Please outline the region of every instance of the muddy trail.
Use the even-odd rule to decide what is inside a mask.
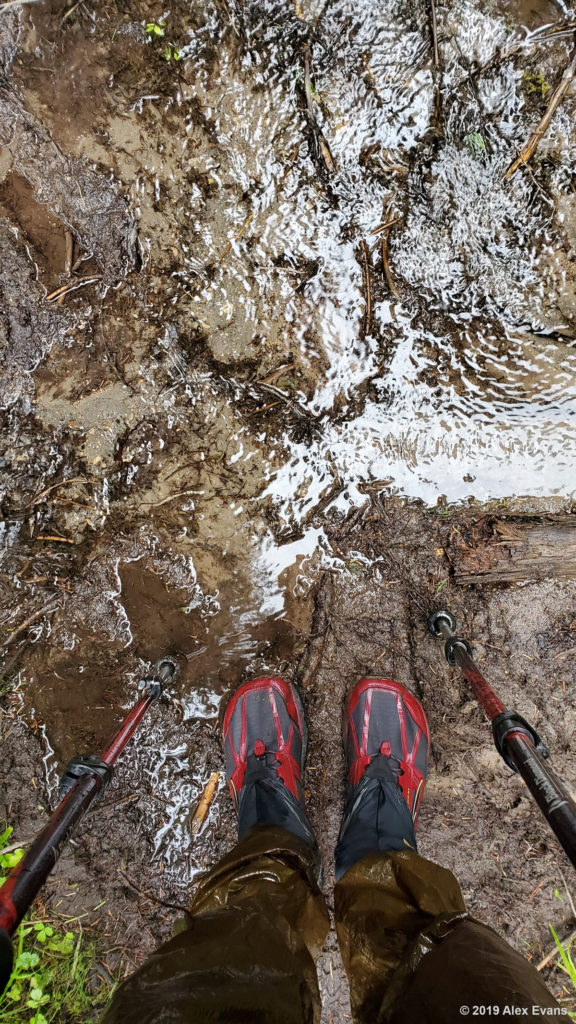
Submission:
[[[431,772],[420,825],[420,851],[456,871],[472,913],[491,924],[536,963],[551,947],[550,922],[563,939],[574,929],[569,864],[517,778],[497,758],[486,721],[426,630],[426,617],[440,603],[451,607],[504,700],[539,727],[561,775],[575,785],[576,516],[573,425],[576,408],[576,88],[571,79],[530,163],[508,173],[547,108],[575,53],[576,8],[559,0],[432,3],[403,0],[379,6],[364,0],[211,1],[160,6],[85,0],[0,7],[0,401],[3,441],[0,460],[2,640],[0,814],[26,842],[55,800],[58,774],[72,753],[102,749],[156,658],[175,655],[179,676],[161,705],[155,707],[107,793],[61,860],[47,889],[46,908],[57,920],[76,918],[98,938],[103,963],[119,978],[169,935],[198,875],[234,844],[235,822],[223,780],[201,833],[191,834],[190,813],[212,772],[223,770],[217,723],[225,693],[258,672],[281,672],[300,685],[310,724],[308,804],[324,856],[327,894],[333,880],[332,851],[345,795],[339,717],[345,694],[361,672],[396,677],[424,701],[433,737]],[[332,936],[320,965],[326,1024],[350,1019],[346,986]],[[558,998],[570,998],[557,969],[545,975]],[[105,1000],[108,980],[95,965],[95,1002]]]

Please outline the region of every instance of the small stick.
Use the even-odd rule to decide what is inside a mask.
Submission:
[[[221,772],[217,771],[212,773],[205,787],[192,817],[191,824],[191,831],[193,835],[198,834],[205,820],[216,793]]]
[[[86,478],[76,477],[71,477],[53,484],[38,492],[34,496],[20,511],[24,511],[38,502],[42,498],[52,491],[66,485],[74,483],[87,483]]]
[[[257,382],[260,384],[269,384],[274,382],[274,380],[281,376],[289,370],[294,368],[295,363],[288,363],[282,365],[271,373],[265,378]]]
[[[388,221],[379,225],[371,231],[371,234],[375,235],[383,232],[390,228],[395,224],[399,222],[400,218],[396,217]]]
[[[559,951],[556,944],[553,949],[540,961],[536,968],[539,972],[554,959],[554,957],[559,955]],[[572,941],[576,938],[576,930],[570,934],[566,940],[565,945],[569,946]]]
[[[37,540],[62,542],[70,544],[74,544],[73,540],[69,538],[63,537],[59,535],[47,535],[39,534],[35,539]]]
[[[95,283],[101,280],[101,275],[91,275],[80,278],[76,281],[65,284],[55,290],[46,297],[46,301],[51,302],[63,295]]]
[[[370,329],[372,309],[371,294],[370,272],[368,250],[365,242],[363,239],[360,243],[364,259],[365,287],[365,325],[364,330],[365,334],[368,334]]]
[[[384,274],[389,290],[396,299],[400,300],[400,296],[395,286],[390,269],[387,253],[387,246],[390,229],[389,226],[382,235],[381,248],[381,252]]]
[[[559,84],[552,94],[546,110],[536,130],[530,137],[516,159],[506,172],[504,181],[510,179],[522,164],[526,165],[535,153],[542,139],[549,127],[555,113],[566,93],[570,84],[576,73],[576,50],[571,61],[565,71]]]
[[[431,16],[431,24],[434,54],[434,63],[437,68],[440,62],[439,53],[437,29],[437,17],[435,0],[430,0]]]
[[[69,278],[70,276],[73,260],[73,255],[74,241],[71,232],[67,229],[65,229],[65,252],[64,275],[65,277]],[[66,294],[64,293],[58,297],[57,302],[58,305],[62,305]]]
[[[133,882],[124,871],[118,869],[118,873],[123,877],[127,885],[138,894],[156,904],[167,908],[176,910],[184,913],[191,917],[190,909],[182,905],[163,900],[153,894],[142,889]]]
[[[17,636],[31,625],[36,619],[40,618],[43,614],[47,614],[57,608],[60,602],[56,601],[50,602],[43,607],[32,614],[10,633],[9,637],[4,642],[4,647],[6,647],[12,643]]]

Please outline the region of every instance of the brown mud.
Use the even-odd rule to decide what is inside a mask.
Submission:
[[[51,2],[0,11],[0,399],[4,442],[0,462],[2,643],[0,814],[25,842],[54,803],[57,775],[74,752],[102,749],[155,660],[173,653],[180,669],[172,691],[152,710],[107,793],[59,862],[44,896],[47,914],[92,928],[109,968],[120,978],[168,935],[200,872],[234,843],[234,817],[223,783],[200,835],[190,833],[190,813],[212,771],[223,770],[217,719],[229,688],[259,672],[284,673],[301,686],[310,728],[307,791],[331,889],[332,854],[344,797],[340,712],[347,691],[361,673],[382,674],[407,684],[423,700],[433,735],[431,772],[420,824],[420,851],[456,871],[472,913],[491,924],[536,963],[551,947],[550,922],[563,938],[574,929],[570,865],[521,784],[497,758],[486,721],[426,630],[427,614],[440,603],[451,608],[502,698],[538,726],[552,750],[556,769],[574,786],[576,582],[557,571],[523,575],[521,584],[460,583],[461,565],[479,567],[493,545],[511,540],[493,526],[510,515],[573,515],[576,342],[576,94],[570,90],[531,166],[505,185],[504,173],[537,123],[570,58],[576,12],[554,1],[438,4],[440,65],[435,67],[428,6],[397,1],[383,14],[362,3],[191,3],[164,11],[138,3]],[[326,1024],[349,1019],[346,989],[332,935],[320,965]],[[532,44],[526,34],[553,23],[568,25],[552,42]],[[94,966],[95,1001],[106,998],[106,976]],[[569,997],[554,969],[548,982],[561,999]]]

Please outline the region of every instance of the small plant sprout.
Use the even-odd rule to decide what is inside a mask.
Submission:
[[[165,33],[165,24],[162,20],[158,22],[152,22],[146,23],[145,29],[148,40],[157,39],[163,37]]]

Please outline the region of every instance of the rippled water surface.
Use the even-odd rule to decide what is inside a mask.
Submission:
[[[292,443],[280,469],[271,472],[266,493],[293,510],[297,494],[302,512],[317,499],[317,483],[337,474],[353,489],[359,482],[386,480],[388,488],[434,503],[441,494],[450,500],[507,496],[514,493],[574,495],[572,447],[575,390],[573,246],[576,238],[573,169],[576,143],[573,96],[561,107],[539,151],[537,172],[522,170],[506,182],[505,172],[538,119],[523,62],[509,58],[479,71],[499,54],[522,43],[535,69],[563,68],[571,48],[570,38],[530,45],[529,30],[540,27],[555,5],[476,5],[460,2],[438,10],[440,67],[434,68],[426,7],[402,2],[384,5],[352,3],[251,4],[230,8],[229,18],[212,11],[195,30],[185,52],[195,63],[197,86],[218,147],[211,173],[231,199],[211,217],[210,202],[192,202],[189,219],[202,218],[201,243],[213,254],[218,230],[229,238],[229,252],[205,282],[198,282],[199,247],[187,263],[198,321],[210,325],[209,345],[224,362],[275,347],[297,365],[297,380],[284,382],[319,429],[302,445]],[[334,158],[327,169],[314,149],[304,99],[306,53],[310,53],[314,117]],[[385,242],[393,295],[383,269],[381,237]]]

